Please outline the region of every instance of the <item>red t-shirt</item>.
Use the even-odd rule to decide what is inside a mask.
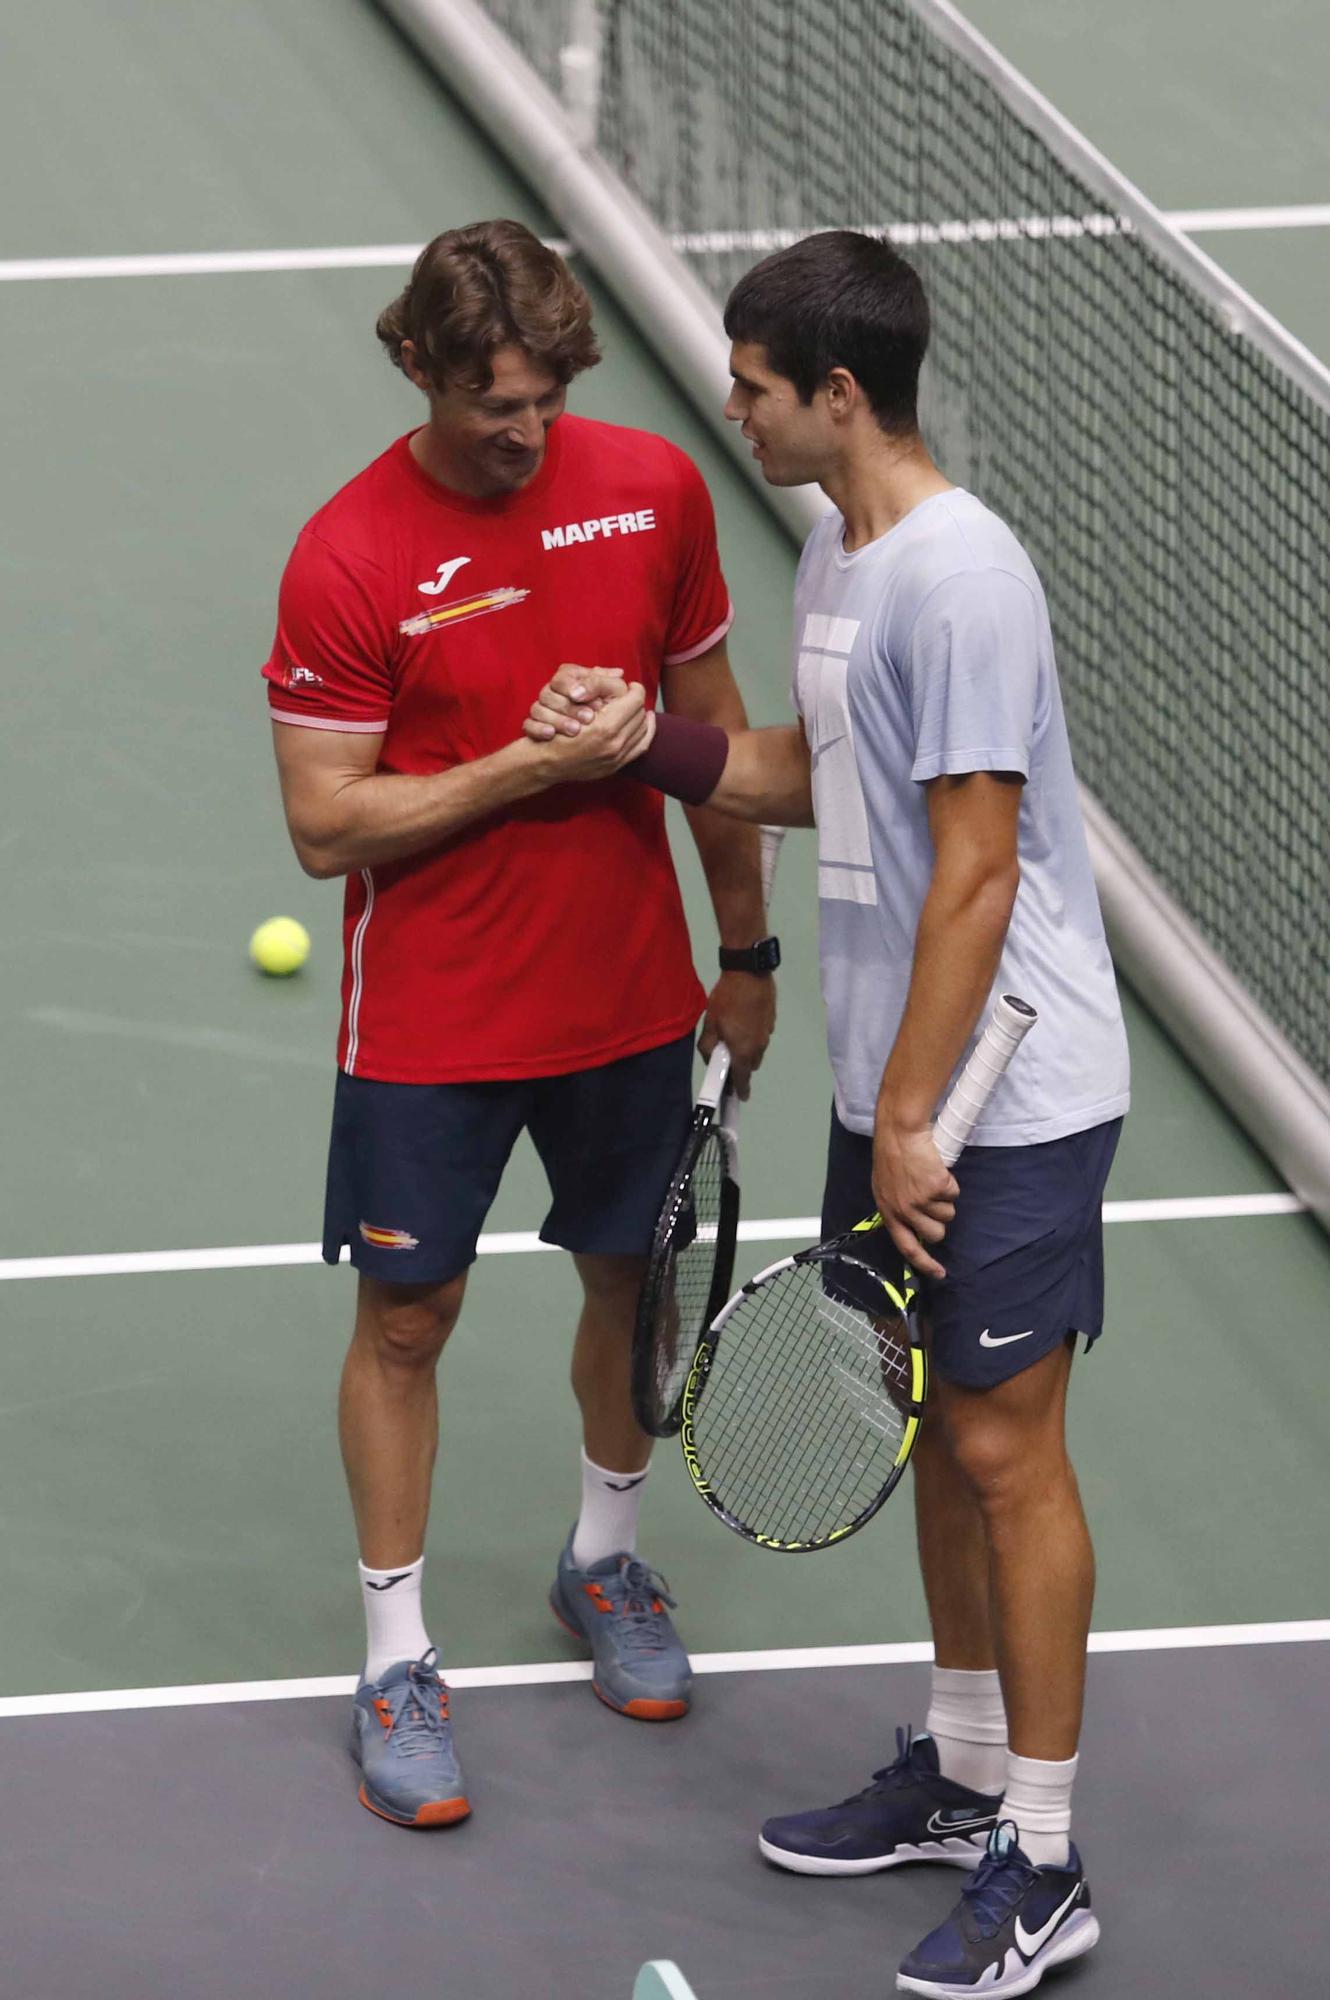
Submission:
[[[405,436],[345,487],[303,529],[283,576],[275,646],[264,670],[273,717],[288,725],[384,735],[378,769],[391,773],[433,773],[513,743],[534,697],[561,661],[620,666],[655,700],[661,667],[700,655],[725,634],[733,616],[719,562],[711,504],[700,474],[682,451],[652,434],[564,415],[551,429],[541,470],[519,494],[478,501],[445,489],[418,467]],[[476,1081],[571,1073],[666,1043],[693,1028],[704,997],[695,973],[659,793],[622,776],[599,783],[561,785],[470,825],[432,851],[347,878],[339,1065],[349,1073],[398,1082]]]

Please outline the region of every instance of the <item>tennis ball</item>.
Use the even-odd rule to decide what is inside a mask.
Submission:
[[[290,917],[274,917],[261,924],[254,932],[249,943],[249,953],[253,962],[263,973],[273,976],[288,976],[303,966],[310,952],[311,940],[303,925]]]

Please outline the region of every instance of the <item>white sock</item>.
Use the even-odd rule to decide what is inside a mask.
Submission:
[[[1061,1761],[1036,1760],[1008,1753],[1006,1788],[1000,1815],[1015,1821],[1019,1831],[1019,1846],[1034,1866],[1066,1866],[1070,1850],[1071,1795],[1079,1757]]]
[[[581,1450],[582,1477],[582,1504],[572,1543],[572,1560],[580,1570],[616,1553],[634,1553],[642,1490],[649,1468],[636,1472],[617,1472],[598,1466]]]
[[[934,1666],[932,1673],[932,1694],[924,1728],[936,1743],[942,1777],[987,1795],[1001,1793],[1008,1771],[1006,1715],[997,1671],[952,1669]]]
[[[420,1659],[431,1647],[422,1619],[421,1595],[424,1555],[413,1563],[382,1571],[358,1564],[367,1629],[367,1656],[364,1674],[365,1681],[375,1681],[392,1665]]]

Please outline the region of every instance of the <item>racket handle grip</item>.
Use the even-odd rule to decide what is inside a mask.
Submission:
[[[713,1109],[718,1106],[724,1094],[729,1077],[732,1060],[730,1052],[724,1042],[720,1040],[714,1049],[698,1094],[698,1102]]]
[[[963,1071],[948,1096],[934,1127],[934,1139],[940,1156],[949,1168],[955,1164],[1025,1035],[1038,1019],[1035,1009],[1026,1002],[1009,995],[1002,997]]]

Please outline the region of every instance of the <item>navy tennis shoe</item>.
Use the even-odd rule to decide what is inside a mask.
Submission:
[[[871,1783],[856,1795],[833,1806],[768,1819],[760,1829],[759,1849],[770,1862],[793,1872],[820,1875],[861,1875],[913,1861],[933,1861],[975,1869],[983,1858],[983,1842],[996,1825],[1002,1798],[975,1791],[940,1776],[936,1745],[930,1736],[896,1729],[897,1757],[890,1765],[874,1773]]]
[[[551,1608],[562,1625],[589,1645],[593,1658],[593,1690],[606,1705],[637,1720],[662,1721],[684,1717],[691,1703],[692,1665],[668,1614],[674,1603],[662,1579],[636,1556],[623,1551],[578,1570],[572,1559],[572,1533],[562,1551],[550,1597]]]
[[[1099,1939],[1099,1924],[1091,1909],[1089,1887],[1074,1844],[1066,1867],[1035,1867],[1017,1845],[1017,1827],[1004,1819],[990,1835],[987,1851],[950,1917],[903,1960],[896,1982],[898,1989],[940,2000],[969,2000],[969,1995],[1012,1996],[1031,1992],[1049,1968],[1090,1951]]]
[[[471,1811],[452,1737],[447,1689],[437,1672],[437,1652],[432,1647],[420,1661],[395,1663],[376,1683],[361,1683],[354,1696],[350,1752],[362,1771],[359,1799],[370,1811],[396,1824],[419,1828],[450,1825],[466,1818]]]

